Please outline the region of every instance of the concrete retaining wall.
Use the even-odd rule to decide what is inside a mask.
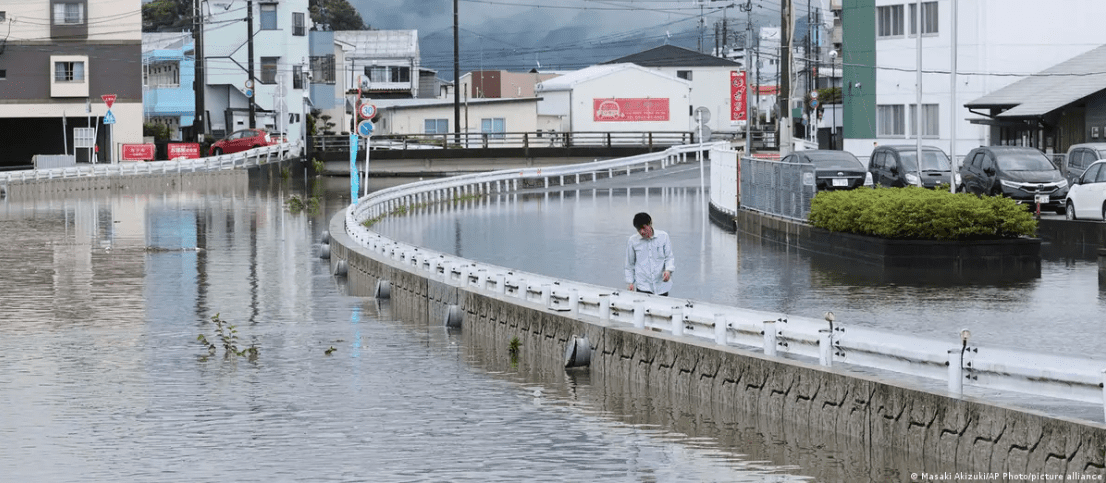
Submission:
[[[535,348],[550,365],[563,364],[564,349],[573,336],[586,336],[593,346],[590,377],[637,387],[686,403],[689,411],[725,412],[731,415],[750,415],[840,437],[854,445],[853,450],[871,455],[900,450],[925,466],[921,469],[903,466],[905,471],[965,471],[995,473],[1068,475],[1073,473],[1106,475],[1106,425],[1051,417],[1030,411],[1000,406],[968,398],[956,398],[885,380],[699,341],[674,338],[667,334],[625,326],[604,325],[597,319],[585,315],[576,319],[509,296],[485,296],[414,273],[414,267],[398,265],[354,244],[344,231],[344,213],[331,218],[330,264],[346,263],[349,291],[355,296],[371,296],[379,279],[391,282],[392,309],[399,318],[441,325],[450,304],[459,306],[464,314],[463,331],[491,340],[493,345],[504,347],[516,336],[524,347]]]

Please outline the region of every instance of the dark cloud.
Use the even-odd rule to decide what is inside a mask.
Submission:
[[[532,69],[540,62],[542,69],[577,69],[668,43],[696,49],[699,42],[698,11],[689,1],[656,2],[560,0],[551,3],[547,0],[460,0],[460,69],[462,73],[482,68],[520,71]],[[453,78],[453,0],[350,0],[368,24],[377,29],[418,29],[423,66],[439,71],[441,78]],[[717,14],[707,19],[710,41],[704,41],[704,48],[713,47],[713,23],[722,17]],[[729,13],[732,28],[745,25],[735,19],[736,13]]]

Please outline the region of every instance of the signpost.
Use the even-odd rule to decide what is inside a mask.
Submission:
[[[109,126],[107,135],[108,141],[107,143],[108,147],[107,160],[110,164],[115,161],[113,155],[114,150],[113,145],[113,126],[116,121],[114,116],[110,110],[117,98],[117,94],[105,94],[100,97],[106,105],[108,109],[104,117],[104,124]]]
[[[371,136],[374,129],[374,125],[371,120],[376,114],[376,107],[366,101],[359,106],[358,111],[363,120],[357,126],[357,133],[366,138],[365,175],[364,182],[367,193],[368,187],[369,158],[371,147]]]

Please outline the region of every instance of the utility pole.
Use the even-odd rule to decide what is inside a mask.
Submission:
[[[246,18],[247,26],[247,35],[248,75],[249,85],[248,89],[254,95],[248,96],[249,112],[248,124],[251,129],[255,128],[255,106],[254,99],[257,87],[254,76],[253,22],[253,0],[247,0],[247,14]]]
[[[781,0],[780,79],[780,89],[778,102],[781,112],[779,134],[779,146],[781,156],[790,153],[792,149],[792,128],[793,122],[791,118],[791,85],[792,57],[791,53],[793,30],[792,26],[793,16],[793,6],[791,0]]]
[[[453,33],[454,53],[453,60],[455,89],[454,87],[454,119],[455,141],[460,146],[460,92],[461,84],[459,78],[459,29],[458,0],[453,0],[454,26]]]
[[[206,130],[204,124],[206,79],[204,65],[203,42],[203,16],[201,0],[194,0],[193,5],[194,69],[194,107],[195,113],[190,138],[202,143]]]
[[[744,55],[746,78],[745,86],[746,86],[745,100],[746,104],[746,113],[745,156],[752,156],[752,136],[751,132],[752,118],[750,114],[752,110],[749,103],[750,97],[748,93],[753,83],[750,77],[750,62],[752,58],[750,54],[750,49],[753,39],[753,33],[751,19],[752,1],[750,0],[745,4],[739,7],[747,13],[746,31],[747,29],[744,45]],[[759,103],[759,93],[757,97]]]

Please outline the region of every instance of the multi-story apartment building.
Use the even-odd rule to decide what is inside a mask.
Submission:
[[[0,166],[23,166],[31,164],[34,154],[73,154],[78,161],[113,161],[119,159],[120,144],[142,142],[142,94],[141,0],[92,1],[88,0],[32,0],[0,3],[0,30],[5,34],[0,40],[0,144],[4,149]],[[115,95],[111,109],[100,99],[105,95]],[[87,127],[95,130],[94,138],[85,135]],[[75,147],[92,145],[99,149]],[[74,139],[74,132],[82,134]]]
[[[1057,0],[1046,4],[1030,0],[933,0],[921,2],[921,123],[917,121],[918,52],[918,2],[907,0],[850,0],[843,3],[841,12],[842,30],[841,50],[845,149],[864,157],[878,144],[916,144],[920,134],[922,144],[936,146],[961,157],[974,146],[994,144],[991,126],[968,121],[979,117],[963,105],[1037,72],[1103,44],[1096,20],[1106,16],[1106,2],[1088,2],[1080,0]],[[1046,150],[1054,140],[1032,138],[1025,141]],[[955,82],[952,77],[954,51],[956,71]],[[957,145],[951,146],[953,135]]]
[[[171,140],[183,141],[182,128],[192,127],[195,110],[195,91],[193,82],[195,78],[194,46],[193,35],[189,32],[174,32],[170,33],[143,33],[143,101],[145,122],[167,126]]]
[[[205,82],[203,119],[205,130],[217,139],[237,130],[254,127],[285,133],[290,140],[304,139],[308,101],[303,94],[307,90],[308,74],[311,70],[308,31],[311,27],[308,0],[246,0],[211,0],[205,3],[202,51]]]

